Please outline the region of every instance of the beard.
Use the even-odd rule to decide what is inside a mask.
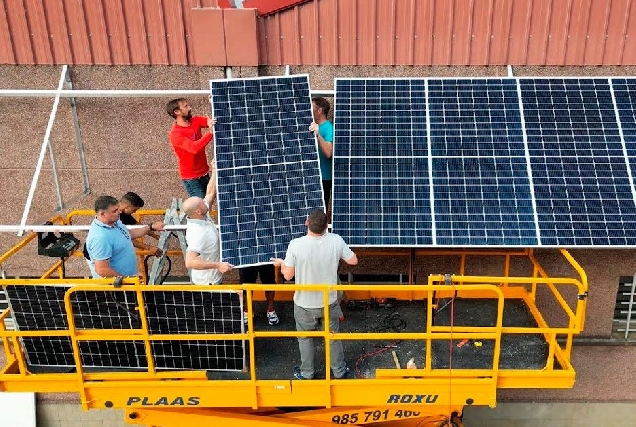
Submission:
[[[192,118],[192,111],[189,111],[188,113],[182,116],[183,119],[187,121],[190,121]]]

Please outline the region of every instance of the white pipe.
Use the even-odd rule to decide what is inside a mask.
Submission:
[[[210,96],[210,90],[67,90],[45,90],[23,89],[0,89],[0,97],[48,97],[52,98],[58,95],[63,98],[99,98],[122,97],[137,97],[141,98],[146,97],[167,97]],[[334,96],[335,90],[311,90],[311,94],[317,96]]]
[[[68,65],[63,65],[61,74],[55,98],[48,122],[35,171],[33,176],[26,203],[21,220],[21,226],[25,226],[31,206],[39,177],[42,167],[44,158],[49,145],[51,132],[53,127],[60,99],[59,93],[64,86]],[[23,230],[18,230],[18,237],[23,234]]]
[[[67,89],[59,91],[60,97],[169,97],[195,95],[205,95],[209,96],[210,90],[71,90]],[[0,96],[25,97],[55,97],[59,92],[55,90],[8,89],[0,89]]]
[[[14,232],[18,231],[39,232],[72,232],[87,231],[90,229],[90,225],[14,225],[0,225],[0,232]],[[164,229],[168,231],[185,230],[187,225],[166,225]],[[145,225],[134,225],[126,227],[129,229],[136,229],[146,227]]]

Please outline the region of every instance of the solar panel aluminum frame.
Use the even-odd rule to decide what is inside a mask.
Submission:
[[[301,233],[290,233],[285,244],[285,249],[271,253],[258,262],[240,262],[241,257],[232,258],[228,260],[224,255],[224,247],[228,245],[224,240],[223,236],[224,222],[224,210],[219,192],[219,187],[221,179],[219,176],[219,163],[215,169],[217,188],[217,198],[219,205],[218,225],[220,233],[220,250],[222,260],[232,261],[233,266],[239,268],[259,265],[270,264],[270,258],[284,258],[287,245],[293,238],[298,237],[304,234],[304,224],[305,216],[297,218],[298,224],[291,224],[290,227],[297,226]],[[210,80],[210,88],[211,94],[210,98],[212,114],[216,118],[215,109],[213,88],[215,83],[242,82],[304,78],[307,82],[307,110],[310,114],[311,120],[303,127],[303,132],[310,134],[308,128],[313,119],[311,95],[311,91],[308,74],[296,74],[288,76],[266,76],[235,79],[218,79]],[[319,179],[321,179],[320,172],[319,154],[318,153],[319,148],[318,141],[315,135],[311,135],[315,149],[315,158],[310,160],[304,160],[300,163],[315,162]],[[220,154],[218,150],[219,145],[217,139],[218,134],[215,129],[215,136],[214,153],[215,159],[219,159]],[[324,190],[320,184],[320,205],[315,207],[326,209],[324,205]],[[271,230],[273,236],[275,231]],[[307,210],[306,214],[311,213]],[[284,163],[276,163],[280,165]]]
[[[531,192],[537,244],[533,245],[468,245],[475,248],[548,247],[557,247],[596,248],[598,245],[574,245],[560,244],[548,245],[541,242],[541,235],[538,222],[531,159],[528,149],[526,126],[523,115],[523,101],[521,93],[521,86],[523,81],[540,79],[559,80],[576,80],[580,81],[591,80],[606,80],[613,94],[614,80],[623,79],[634,81],[634,77],[556,77],[552,78],[540,77],[501,77],[495,76],[482,78],[470,77],[446,78],[432,77],[414,79],[426,81],[427,136],[429,168],[429,174],[432,174],[433,170],[431,163],[433,155],[431,150],[430,111],[428,88],[430,80],[447,80],[451,81],[474,80],[484,81],[512,79],[516,81],[519,110],[521,117],[526,161]],[[369,247],[458,247],[454,245],[441,245],[435,240],[432,245],[407,245],[381,244],[375,245],[350,243],[350,246]],[[616,99],[614,98],[613,103],[616,114],[616,121],[620,131],[626,165],[629,172],[631,167],[625,146],[625,138],[622,133],[622,125],[620,116],[617,109]],[[434,181],[432,177],[429,181],[431,214],[433,219],[431,227],[435,238],[435,214]],[[379,81],[388,80],[392,81],[409,80],[415,80],[412,78],[337,78],[335,84],[336,89],[339,80],[354,81]],[[341,157],[338,151],[338,121],[336,117],[335,130],[334,162]],[[634,199],[636,204],[636,193],[634,180],[630,172],[630,183]],[[338,115],[338,90],[335,91],[334,113]],[[603,248],[617,248],[631,247],[635,245],[602,245]],[[336,225],[333,232],[338,232],[337,223],[338,213],[334,205],[334,217]],[[334,198],[336,193],[336,183],[339,177],[334,173]]]

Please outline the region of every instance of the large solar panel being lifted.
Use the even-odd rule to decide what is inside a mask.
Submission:
[[[630,178],[612,95],[608,79],[528,79],[520,79],[524,120],[536,202],[536,208],[542,245],[561,246],[623,246],[636,244],[636,208],[633,185]]]
[[[242,266],[266,263],[273,257],[284,257],[289,241],[306,233],[304,222],[309,212],[317,208],[324,208],[316,140],[308,128],[313,119],[308,77],[304,75],[280,77],[211,81],[213,113],[217,120],[215,128],[215,155],[217,164],[219,215],[222,259],[236,266]]]
[[[335,107],[337,122],[335,128],[334,145],[333,212],[332,223],[333,231],[341,235],[349,244],[361,246],[370,245],[405,246],[432,245],[427,129],[424,80],[418,79],[337,79]]]
[[[235,291],[161,291],[150,288],[144,292],[145,310],[150,334],[214,334],[241,333],[243,329],[243,313],[241,299]],[[240,340],[151,340],[151,351],[156,369],[242,370],[246,365],[244,342]],[[143,327],[139,315],[137,293],[130,291],[77,291],[71,294],[71,302],[76,330],[138,330]],[[64,299],[70,285],[15,286],[9,285],[5,287],[16,329],[23,331],[63,331],[69,329]],[[79,356],[83,368],[95,370],[116,370],[147,369],[148,363],[144,340],[78,340]],[[70,337],[64,336],[25,337],[22,342],[28,366],[42,370],[70,369],[76,366]]]
[[[428,81],[428,101],[434,199],[434,214],[436,243],[440,245],[486,245],[531,246],[537,243],[536,229],[517,92],[517,83],[515,79],[441,79]]]

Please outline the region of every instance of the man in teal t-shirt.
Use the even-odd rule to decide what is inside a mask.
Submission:
[[[331,198],[332,184],[332,165],[333,143],[334,129],[333,125],[327,118],[330,108],[329,102],[324,97],[317,97],[312,99],[312,103],[314,122],[310,125],[309,130],[315,133],[319,147],[319,157],[323,191],[324,195],[325,209],[329,212],[329,203]]]

